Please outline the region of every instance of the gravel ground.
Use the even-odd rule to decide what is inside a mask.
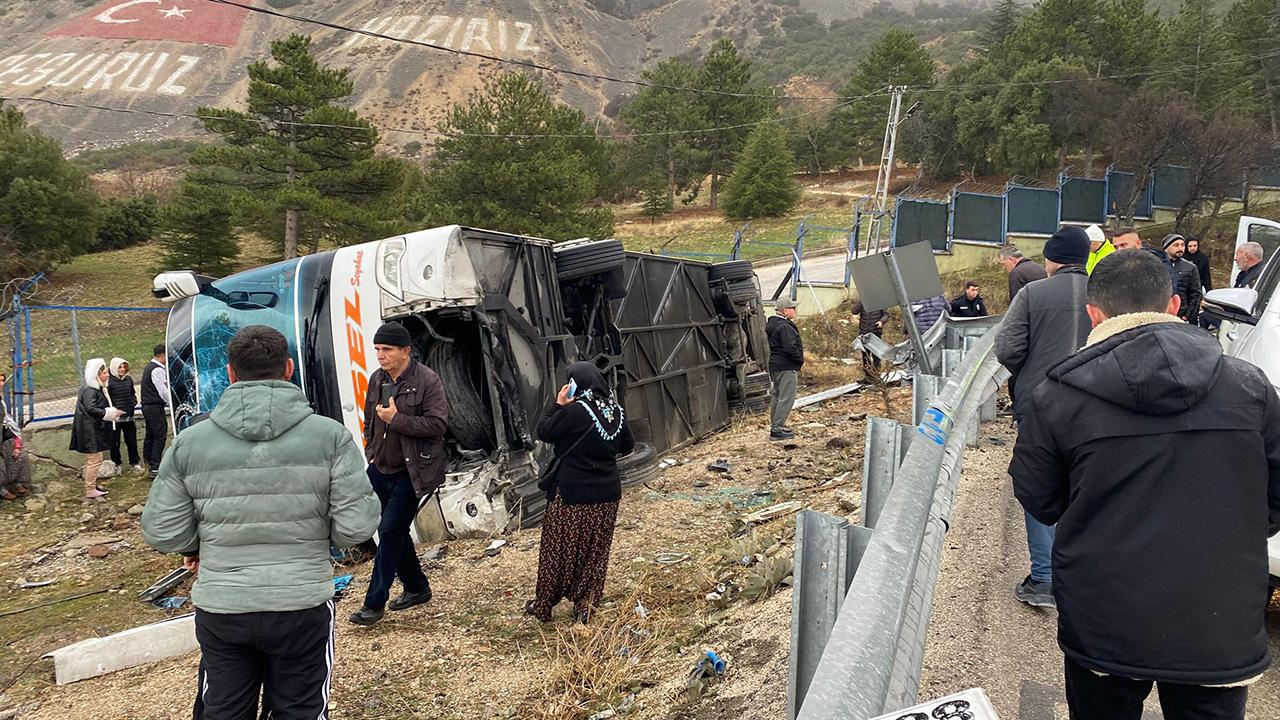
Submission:
[[[968,451],[942,563],[926,651],[920,699],[944,696],[973,686],[987,690],[1000,717],[1006,720],[1067,720],[1062,678],[1062,655],[1056,644],[1056,617],[1053,612],[1030,608],[1013,599],[1012,590],[1029,572],[1023,515],[1006,472],[1016,435],[1006,419],[984,425],[982,446]],[[1247,716],[1251,720],[1280,718],[1280,672],[1271,669],[1251,690]],[[1267,613],[1273,654],[1280,658],[1280,613]],[[1161,718],[1153,690],[1143,720]]]

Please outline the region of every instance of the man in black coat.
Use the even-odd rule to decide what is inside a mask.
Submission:
[[[1239,269],[1233,285],[1234,288],[1253,288],[1258,279],[1265,265],[1263,261],[1264,257],[1264,250],[1260,243],[1254,242],[1246,242],[1238,247],[1234,255],[1235,264]]]
[[[1047,277],[1047,273],[1044,267],[1025,257],[1021,251],[1015,246],[1010,244],[1000,248],[998,263],[1009,275],[1009,298],[1011,302],[1021,289],[1030,283]]]
[[[372,625],[382,618],[386,609],[401,610],[430,601],[433,593],[418,558],[409,532],[421,498],[429,496],[443,484],[446,470],[445,439],[449,409],[443,385],[437,373],[411,357],[412,336],[402,325],[388,321],[375,332],[373,344],[380,368],[371,375],[364,410],[364,437],[368,476],[382,506],[374,568],[362,607],[348,618],[356,625]],[[388,603],[389,591],[398,576],[405,592]]]
[[[1186,237],[1186,251],[1183,258],[1196,266],[1200,278],[1200,282],[1204,292],[1213,289],[1209,256],[1201,250],[1201,244],[1198,238]]]
[[[1055,233],[1045,245],[1045,256],[1050,278],[1027,285],[1012,301],[993,345],[997,358],[1011,372],[1010,388],[1014,401],[1014,416],[1018,423],[1025,422],[1031,410],[1031,401],[1035,390],[1045,379],[1047,370],[1077,351],[1085,343],[1090,326],[1086,312],[1088,275],[1085,266],[1089,253],[1089,239],[1085,231],[1077,227],[1065,226]],[[1019,601],[1037,607],[1054,607],[1051,555],[1054,539],[1054,528],[1028,514],[1025,518],[1031,572],[1013,592]]]
[[[1166,236],[1162,242],[1162,247],[1172,266],[1173,274],[1173,290],[1180,298],[1179,317],[1192,324],[1197,324],[1202,291],[1199,271],[1195,264],[1183,259],[1186,243],[1182,235],[1174,233]]]
[[[965,291],[950,302],[949,315],[953,318],[968,318],[987,317],[989,313],[985,303],[985,299],[981,296],[979,283],[975,280],[968,280],[965,284]]]
[[[794,438],[794,432],[784,424],[795,402],[798,382],[798,371],[804,365],[803,343],[798,329],[793,321],[796,315],[796,302],[783,296],[776,301],[776,314],[767,321],[766,330],[770,348],[769,370],[773,387],[770,440],[776,441]]]
[[[1058,525],[1053,562],[1060,645],[1065,654],[1066,694],[1072,717],[1093,720],[1139,720],[1144,699],[1156,682],[1166,718],[1243,719],[1248,682],[1258,677],[1270,662],[1264,616],[1268,592],[1267,539],[1280,528],[1280,401],[1261,369],[1225,355],[1216,339],[1176,320],[1180,298],[1168,291],[1167,274],[1158,259],[1142,251],[1120,251],[1101,261],[1088,281],[1088,313],[1095,326],[1085,347],[1050,370],[1021,426],[1010,469],[1017,498],[1039,521]]]

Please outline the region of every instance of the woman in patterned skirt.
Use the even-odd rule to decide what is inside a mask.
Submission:
[[[585,623],[602,597],[621,490],[621,484],[616,459],[632,451],[635,444],[622,407],[617,403],[603,374],[592,363],[578,362],[568,368],[569,383],[563,387],[537,427],[538,439],[555,446],[555,466],[540,485],[549,495],[543,523],[535,599],[526,602],[525,612],[545,622],[550,620],[554,606],[565,597],[574,602],[574,617]]]

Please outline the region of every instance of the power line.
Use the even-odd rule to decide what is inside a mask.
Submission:
[[[844,100],[849,98],[834,96],[792,96],[773,93],[739,92],[671,85],[632,78],[624,78],[558,67],[526,60],[507,58],[469,50],[462,50],[420,40],[394,36],[363,28],[356,28],[301,15],[287,13],[234,0],[205,0],[209,2],[239,8],[255,13],[284,19],[299,23],[314,25],[342,32],[361,35],[376,39],[417,46],[437,51],[557,74],[592,80],[597,80],[657,89],[707,95],[743,98],[759,98],[781,100]]]

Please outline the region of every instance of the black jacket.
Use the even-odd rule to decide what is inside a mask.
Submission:
[[[1030,284],[1019,293],[1010,304],[995,340],[995,351],[998,359],[1013,375],[1010,384],[1014,399],[1014,415],[1020,421],[1028,413],[1035,388],[1044,380],[1048,370],[1077,351],[1087,340],[1092,324],[1086,312],[1088,276],[1083,266],[1069,266],[1058,271],[1053,277]]]
[[[398,439],[408,472],[418,498],[434,493],[444,482],[447,463],[444,440],[448,427],[449,408],[441,379],[432,369],[412,359],[396,384],[394,392],[397,412],[389,424],[392,439]],[[379,369],[370,376],[364,409],[364,438],[366,459],[372,461],[374,421],[381,383],[393,381],[385,370]]]
[[[889,317],[887,310],[878,310],[874,311],[866,310],[861,300],[853,300],[850,311],[852,315],[857,315],[859,319],[859,335],[873,334],[881,337]]]
[[[1198,252],[1194,253],[1186,253],[1183,258],[1196,266],[1200,278],[1200,282],[1205,292],[1212,289],[1212,284],[1210,268],[1210,261],[1207,255],[1203,252]]]
[[[1261,274],[1264,264],[1263,262],[1259,262],[1249,269],[1238,272],[1234,284],[1234,288],[1252,288]]]
[[[112,406],[120,410],[123,414],[121,421],[126,421],[132,420],[137,403],[137,397],[133,380],[130,376],[120,378],[112,374],[108,380],[108,393]]]
[[[573,505],[617,502],[621,497],[621,481],[617,466],[617,457],[630,453],[635,444],[628,422],[624,419],[616,437],[607,441],[601,436],[589,411],[579,401],[562,406],[553,402],[546,411],[537,428],[538,440],[555,445],[555,455],[560,458],[549,500],[557,493],[565,504]]]
[[[1270,662],[1264,617],[1268,585],[1267,538],[1280,527],[1280,401],[1261,369],[1223,354],[1218,342],[1198,328],[1174,321],[1125,329],[1055,366],[1033,397],[1033,408],[1021,425],[1010,472],[1018,499],[1036,520],[1057,526],[1053,554],[1054,591],[1059,615],[1059,644],[1072,661],[1099,672],[1135,679],[1206,685],[1235,683],[1259,675]]]
[[[803,344],[798,328],[793,322],[779,315],[774,315],[767,321],[766,330],[770,348],[769,372],[797,371],[804,365]]]
[[[74,413],[69,449],[74,452],[90,454],[109,450],[111,425],[103,419],[109,405],[106,397],[100,387],[86,385],[80,389]]]
[[[1174,291],[1181,299],[1181,304],[1178,315],[1185,320],[1195,323],[1197,319],[1202,293],[1199,271],[1195,264],[1181,259],[1172,262],[1174,271]]]
[[[966,293],[962,293],[951,301],[950,306],[949,315],[954,318],[970,318],[985,317],[990,315],[985,303],[985,299],[980,295],[971,301],[968,297]]]
[[[1047,273],[1043,266],[1024,257],[1009,274],[1009,289],[1010,303],[1021,289],[1032,282],[1047,278]]]
[[[152,374],[155,369],[164,367],[153,359],[144,366],[141,383],[140,401],[142,406],[154,406],[167,407],[168,404],[160,394],[158,389],[153,380]]]

